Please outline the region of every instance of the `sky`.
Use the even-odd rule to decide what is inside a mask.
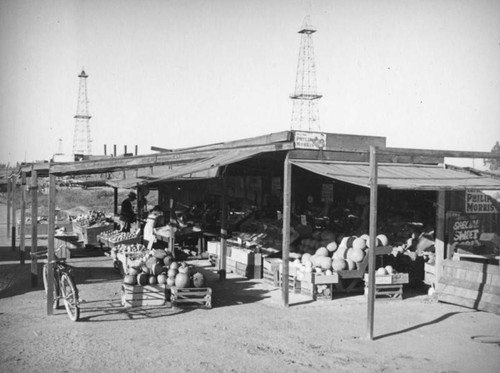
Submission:
[[[292,101],[289,96],[294,89],[300,40],[299,28],[307,15],[317,30],[313,37],[318,91],[324,96],[319,100],[320,131],[332,133],[385,136],[390,147],[489,151],[500,138],[500,0],[357,0],[134,0],[0,0],[0,164],[50,159],[57,150],[61,138],[63,153],[71,153],[78,95],[78,76],[82,69],[89,75],[87,82],[93,154],[103,154],[105,143],[110,153],[115,143],[120,154],[126,144],[130,152],[137,144],[140,154],[153,153],[151,146],[173,149],[233,140],[289,130],[291,125]]]

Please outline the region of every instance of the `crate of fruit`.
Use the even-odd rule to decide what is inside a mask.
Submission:
[[[375,284],[380,285],[388,285],[401,284],[405,284],[409,282],[409,277],[408,273],[394,273],[392,274],[388,274],[382,275],[376,274],[375,279]],[[365,273],[364,278],[365,283],[369,283],[369,278],[367,273],[366,275]]]
[[[169,292],[166,285],[162,284],[139,286],[141,285],[136,285],[122,284],[121,293],[121,300],[122,306],[127,307],[154,306],[161,306],[168,305],[167,299],[167,295]]]
[[[121,232],[117,230],[112,231],[108,231],[103,233],[99,235],[98,239],[102,244],[111,248],[120,245],[129,245],[139,243],[141,242],[141,236],[135,232]]]

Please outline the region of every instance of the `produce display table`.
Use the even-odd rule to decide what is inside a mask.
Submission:
[[[204,232],[192,227],[188,227],[190,228],[185,228],[174,233],[175,238],[175,242],[182,245],[187,241],[197,240],[197,247],[198,255],[201,255],[202,251],[204,251],[204,245],[205,239]],[[159,228],[155,230],[155,237],[160,241],[167,243],[169,242],[170,234],[170,230]]]

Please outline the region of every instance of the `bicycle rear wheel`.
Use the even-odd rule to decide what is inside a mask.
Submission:
[[[53,284],[54,290],[53,289],[54,294],[53,303],[53,308],[58,310],[59,306],[59,290],[58,292],[59,287],[57,281],[57,280],[54,276],[54,280]],[[47,264],[44,264],[42,273],[43,275],[43,282],[46,295],[48,294],[48,268]]]
[[[61,288],[62,298],[67,312],[69,317],[73,321],[78,321],[80,314],[78,291],[74,282],[73,278],[67,273],[63,273],[61,276]]]

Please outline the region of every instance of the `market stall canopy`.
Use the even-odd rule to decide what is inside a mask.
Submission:
[[[448,169],[443,165],[427,165],[387,163],[378,165],[378,173],[377,177],[379,186],[394,189],[417,190],[500,190],[500,180],[477,173]],[[364,187],[370,187],[370,167],[369,163],[315,161],[303,160],[291,160],[291,163],[309,171],[334,179]]]
[[[219,167],[225,166],[234,163],[247,159],[262,152],[260,148],[243,148],[245,149],[232,150],[195,162],[167,170],[161,173],[144,178],[125,179],[116,183],[116,186],[123,188],[131,188],[137,185],[144,185],[172,180],[200,179],[201,178],[213,178],[218,175]]]

